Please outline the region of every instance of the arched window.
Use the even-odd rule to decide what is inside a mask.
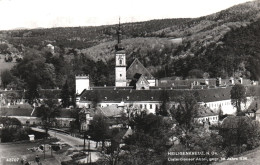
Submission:
[[[122,64],[122,60],[120,58],[119,62],[120,66]]]

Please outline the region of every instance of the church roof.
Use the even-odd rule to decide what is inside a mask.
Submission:
[[[141,81],[143,81],[147,84],[149,84],[149,83],[146,78],[142,75],[141,75],[136,83],[141,83]]]
[[[129,85],[129,86],[133,86],[135,90],[136,87],[136,84],[143,80],[146,84],[150,84],[149,83],[147,80],[142,74],[136,73],[133,78]]]
[[[131,79],[134,78],[135,74],[138,73],[143,75],[147,80],[151,79],[155,79],[154,78],[151,74],[143,65],[136,57],[135,59],[132,63],[127,70],[126,75],[127,79]]]

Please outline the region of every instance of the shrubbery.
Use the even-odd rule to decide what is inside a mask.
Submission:
[[[35,135],[35,139],[41,139],[47,136],[45,135],[47,134],[40,132],[38,132],[33,130],[28,127],[22,127],[21,122],[17,119],[16,118],[0,117],[0,124],[3,124],[3,128],[1,129],[0,130],[0,134],[1,142],[11,142],[25,140],[29,140],[29,139],[28,135],[32,134]]]
[[[25,140],[29,140],[28,133],[29,135],[29,130],[27,128],[15,127],[6,127],[1,130],[1,142],[11,142]]]

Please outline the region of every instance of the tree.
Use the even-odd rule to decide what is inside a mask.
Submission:
[[[168,90],[164,90],[161,94],[160,96],[160,100],[162,103],[159,110],[157,110],[157,114],[164,116],[167,116],[168,115],[169,105],[169,95],[167,91]]]
[[[238,154],[246,150],[254,149],[255,148],[259,146],[260,142],[260,126],[258,121],[255,121],[246,116],[228,116],[223,122],[220,130],[219,133],[223,138],[224,139],[223,146],[228,149],[228,155],[226,156],[231,156],[235,154]]]
[[[61,92],[62,106],[64,107],[68,107],[70,104],[70,95],[69,88],[67,80],[66,82],[63,86]]]
[[[193,69],[189,71],[188,74],[190,78],[203,78],[204,72],[201,70],[197,69]]]
[[[1,79],[3,87],[6,88],[8,84],[9,84],[14,80],[13,76],[9,70],[4,70],[1,74]]]
[[[194,120],[194,119],[197,115],[198,109],[197,100],[199,99],[195,97],[195,94],[188,92],[190,93],[185,93],[177,98],[177,104],[178,104],[176,108],[175,107],[171,108],[170,112],[172,117],[178,122],[180,126],[186,130],[190,130],[192,128],[192,124]]]
[[[170,137],[173,137],[176,133],[173,127],[174,122],[167,117],[159,116],[151,114],[145,115],[139,115],[135,116],[130,123],[131,127],[134,129],[133,134],[124,139],[124,143],[127,144],[121,149],[125,150],[124,154],[119,157],[119,161],[123,164],[164,164],[167,159],[167,151],[172,145],[170,142]]]
[[[102,151],[104,148],[104,144],[106,139],[108,139],[109,135],[109,127],[104,115],[100,114],[96,114],[93,118],[94,119],[90,122],[90,126],[88,131],[87,132],[88,135],[91,136],[92,139],[97,142],[97,143],[101,141],[102,143]]]
[[[245,87],[241,84],[237,84],[233,86],[230,92],[231,96],[231,102],[233,106],[237,109],[237,113],[238,115],[241,111],[241,103],[246,103],[247,99],[246,98],[246,91]]]
[[[210,158],[214,158],[225,157],[225,153],[223,152],[222,143],[223,145],[223,140],[222,136],[219,135],[213,131],[211,132],[206,131],[204,127],[200,125],[197,125],[194,129],[190,131],[184,136],[179,136],[180,140],[180,144],[169,149],[169,152],[173,152],[192,151],[198,151],[206,153],[211,153],[208,155],[202,155],[190,156],[190,158],[206,158],[206,160],[200,161],[199,165],[200,164],[208,164]],[[191,163],[186,163],[189,164],[197,164],[194,162],[189,162]],[[186,156],[179,156],[179,158],[184,157]],[[184,162],[180,162],[181,165]],[[172,163],[175,164],[175,163],[176,162]],[[217,153],[215,154],[212,153]]]
[[[0,118],[0,124],[3,124],[4,127],[21,127],[22,124],[21,123],[17,118],[1,117]]]
[[[56,119],[56,117],[60,116],[60,113],[61,109],[58,101],[56,100],[50,99],[46,99],[48,100],[44,100],[42,105],[39,107],[37,107],[36,112],[37,117],[41,118],[42,122],[43,122],[43,126],[46,132],[46,136],[48,133],[48,131],[51,126],[55,123]]]
[[[27,89],[25,94],[27,99],[28,99],[29,104],[33,105],[33,104],[38,102],[40,95],[39,97],[38,88],[38,83],[34,81],[32,81],[32,82],[28,84],[28,89]]]
[[[0,53],[4,54],[11,53],[8,51],[8,47],[9,48],[7,44],[0,44]]]
[[[86,116],[84,112],[81,110],[83,109],[78,108],[72,109],[70,110],[71,114],[71,117],[76,120],[72,121],[71,128],[72,132],[74,129],[78,130],[78,132],[81,132],[81,123],[85,121],[86,121]]]
[[[28,140],[28,136],[29,132],[30,129],[26,128],[23,128],[21,123],[18,119],[14,118],[4,117],[0,117],[0,124],[3,124],[3,129],[2,127],[0,135],[1,141],[2,142],[9,142],[21,140]]]
[[[13,75],[20,78],[21,79],[26,83],[28,89],[32,82],[36,86],[38,86],[44,88],[53,88],[55,85],[56,76],[55,73],[55,68],[53,64],[47,63],[46,64],[46,60],[43,56],[41,52],[34,50],[28,50],[25,54],[25,55],[22,61],[13,67],[12,71]]]
[[[224,118],[228,115],[225,115],[224,116],[223,111],[221,107],[221,105],[218,110],[219,120],[225,119]]]

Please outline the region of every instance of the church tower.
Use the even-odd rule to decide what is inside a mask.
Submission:
[[[118,42],[115,47],[115,66],[115,86],[118,87],[122,87],[126,86],[127,82],[126,84],[126,59],[125,50],[121,43],[121,37],[122,33],[120,25],[120,18],[119,20],[119,26],[117,31],[118,41]]]

